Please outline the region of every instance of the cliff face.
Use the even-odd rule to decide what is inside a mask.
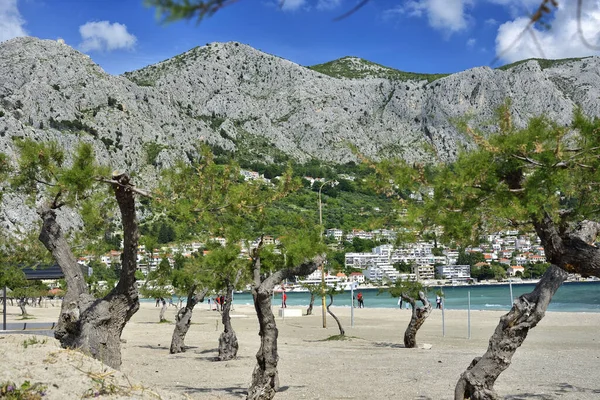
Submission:
[[[119,76],[108,75],[85,55],[61,43],[31,38],[17,38],[0,44],[0,151],[14,156],[13,138],[29,137],[39,140],[56,140],[69,151],[80,141],[93,142],[100,161],[115,168],[137,171],[141,179],[150,179],[158,168],[172,165],[177,158],[191,156],[199,140],[229,151],[242,151],[264,162],[273,162],[281,153],[301,161],[315,158],[333,162],[345,162],[355,159],[350,144],[369,157],[399,156],[409,161],[453,159],[461,148],[471,146],[471,141],[455,128],[456,119],[469,116],[473,125],[486,129],[493,118],[495,109],[507,99],[511,98],[515,124],[523,125],[530,117],[543,114],[561,123],[569,123],[576,104],[591,116],[600,116],[600,57],[546,62],[530,61],[502,70],[481,67],[447,76],[408,74],[355,58],[349,57],[309,69],[238,43],[215,43],[194,49],[166,61]]]

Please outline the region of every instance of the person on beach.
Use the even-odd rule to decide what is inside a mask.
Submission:
[[[363,296],[361,292],[360,291],[357,295],[358,304],[358,308],[364,308],[364,303]]]
[[[441,298],[438,294],[436,297],[436,309],[441,309]]]
[[[210,297],[207,299],[208,305],[209,310],[212,310],[211,299]]]
[[[156,298],[156,302],[155,307],[159,307],[160,302],[160,298]]]
[[[400,296],[398,301],[398,305],[400,310],[402,309],[403,300],[401,296]]]
[[[283,291],[282,296],[282,308],[287,308],[286,302],[287,298],[287,295],[285,291]]]

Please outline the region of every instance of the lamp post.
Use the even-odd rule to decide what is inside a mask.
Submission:
[[[325,278],[324,263],[321,266],[321,281],[322,303],[322,312],[323,328],[326,328],[326,307],[325,284]],[[320,232],[321,239],[322,239],[323,233],[322,210],[322,205],[321,196],[322,188],[333,180],[327,180],[320,185],[318,193],[319,218]]]

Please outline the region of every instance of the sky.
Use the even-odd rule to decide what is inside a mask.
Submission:
[[[357,5],[360,0],[284,0],[239,0],[199,23],[194,20],[162,24],[154,9],[145,7],[142,0],[0,0],[0,42],[19,36],[31,36],[52,40],[63,39],[68,45],[87,54],[107,72],[117,74],[141,68],[180,54],[194,47],[216,42],[236,41],[306,66],[322,63],[346,56],[356,56],[403,71],[427,73],[450,73],[480,66],[497,66],[527,58],[561,58],[600,55],[600,51],[587,46],[577,37],[576,0],[558,0],[559,7],[545,17],[546,26],[534,26],[534,34],[521,34],[541,0],[371,0],[358,11],[339,21],[333,20]],[[582,30],[587,41],[600,47],[600,0],[583,0]]]

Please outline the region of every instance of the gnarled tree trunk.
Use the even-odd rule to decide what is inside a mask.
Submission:
[[[190,325],[194,307],[199,302],[203,302],[208,289],[204,289],[197,297],[195,293],[197,285],[194,285],[190,290],[188,294],[186,305],[179,310],[176,316],[176,322],[170,347],[170,353],[173,354],[183,352],[185,352],[186,348],[184,341]]]
[[[27,299],[25,298],[20,298],[18,301],[18,305],[21,311],[21,316],[23,317],[27,317],[28,315],[27,310],[26,312]]]
[[[533,292],[522,295],[515,301],[509,313],[500,318],[500,322],[490,340],[487,352],[481,357],[475,358],[469,367],[461,376],[455,388],[455,400],[470,399],[476,400],[501,399],[493,390],[493,385],[500,374],[510,365],[512,357],[516,351],[521,345],[527,336],[528,332],[542,319],[553,295],[567,277],[567,273],[553,264],[545,273]]]
[[[333,317],[337,324],[339,329],[340,333],[341,336],[345,336],[345,332],[337,316],[332,312],[331,313],[330,307],[333,303],[334,299],[332,294],[329,294],[330,298],[330,302],[327,306],[327,312]]]
[[[88,293],[84,277],[56,219],[56,211],[48,206],[41,206],[38,212],[43,221],[39,239],[52,254],[65,276],[67,283],[67,290],[62,305],[55,336],[64,348],[77,348],[112,367],[118,369],[121,364],[121,354],[120,337],[125,324],[139,308],[139,300],[135,279],[138,233],[134,197],[135,190],[130,183],[127,175],[116,175],[111,181],[121,213],[124,236],[124,249],[122,255],[122,268],[119,283],[107,296],[101,299],[96,299]]]
[[[230,311],[233,297],[232,294],[234,289],[234,285],[231,281],[227,280],[227,286],[225,300],[225,304],[222,305],[222,323],[224,327],[224,330],[219,338],[219,350],[218,361],[227,361],[236,358],[239,345],[238,344],[236,335],[231,323]]]
[[[553,296],[570,272],[580,273],[584,276],[600,276],[600,249],[594,243],[600,231],[600,224],[592,221],[582,221],[573,230],[559,229],[550,216],[546,214],[541,218],[532,218],[533,224],[544,248],[547,260],[552,263],[535,288],[533,292],[520,296],[515,302],[509,313],[503,316],[490,340],[487,352],[481,357],[475,358],[467,369],[461,376],[455,388],[455,400],[468,399],[478,400],[499,399],[493,388],[496,379],[510,364],[513,355],[523,342],[529,331],[542,319]]]
[[[403,299],[411,304],[412,312],[411,319],[406,329],[404,336],[404,344],[406,348],[416,348],[416,336],[417,332],[431,313],[431,305],[428,299],[423,292],[418,292],[419,299],[423,305],[422,307],[418,307],[415,300],[406,294],[402,294]]]
[[[255,251],[253,257],[253,268],[254,280],[252,290],[254,304],[259,324],[259,333],[261,340],[261,345],[256,355],[257,363],[253,372],[251,385],[248,390],[247,400],[269,400],[273,398],[279,387],[279,381],[277,368],[278,358],[277,345],[278,331],[271,307],[271,300],[275,284],[291,277],[308,275],[316,270],[323,262],[323,257],[319,256],[296,267],[278,271],[268,277],[261,277],[261,270],[260,254],[261,244]]]
[[[165,322],[166,320],[164,316],[166,311],[167,307],[166,301],[162,300],[161,299],[162,304],[159,313],[159,322]]]
[[[311,293],[311,296],[309,305],[307,309],[306,315],[312,315],[313,308],[315,299],[315,294],[313,293]]]

